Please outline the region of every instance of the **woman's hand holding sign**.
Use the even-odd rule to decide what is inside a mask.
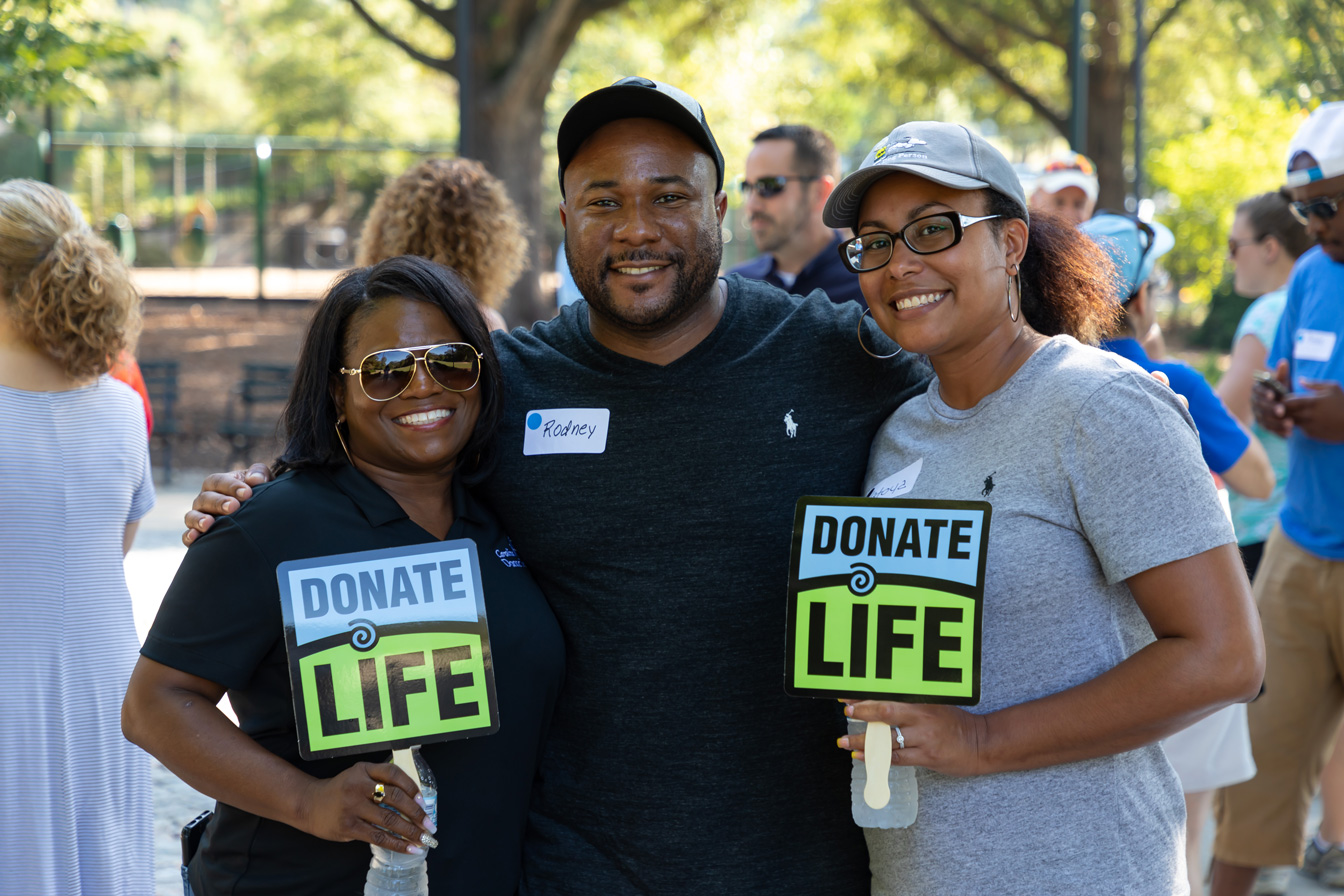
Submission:
[[[845,716],[867,722],[884,722],[890,725],[895,741],[898,733],[905,745],[892,750],[891,764],[923,767],[945,774],[961,777],[987,773],[985,753],[989,736],[989,726],[987,718],[950,705],[901,703],[890,701],[845,701]],[[840,748],[853,751],[855,759],[864,759],[865,734],[841,736],[836,743]]]
[[[330,779],[313,779],[299,801],[300,820],[295,826],[315,836],[334,841],[364,841],[386,849],[404,853],[419,854],[425,846],[432,847],[438,844],[431,836],[436,830],[425,812],[418,788],[408,775],[392,763],[359,762]]]

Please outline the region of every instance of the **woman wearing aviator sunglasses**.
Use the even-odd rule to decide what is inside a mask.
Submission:
[[[841,246],[879,326],[906,350],[927,355],[936,374],[925,396],[905,403],[885,424],[871,447],[866,492],[904,479],[907,498],[986,501],[992,505],[985,572],[980,704],[970,707],[876,701],[850,702],[845,711],[853,720],[888,722],[898,745],[892,762],[917,768],[919,814],[908,829],[867,831],[875,894],[971,893],[975,894],[1186,893],[1181,845],[1183,809],[1180,787],[1157,740],[1220,706],[1253,697],[1261,681],[1263,646],[1248,585],[1188,416],[1172,393],[1136,366],[1090,346],[1114,320],[1110,266],[1095,246],[1058,218],[1028,213],[1022,187],[1007,160],[984,139],[957,125],[920,121],[898,127],[835,189],[824,211],[828,225],[853,227],[856,237]],[[857,726],[839,745],[862,756],[864,737]]]
[[[430,892],[512,895],[518,886],[522,837],[536,764],[563,673],[563,639],[549,607],[491,514],[469,490],[492,466],[500,402],[500,372],[482,315],[469,291],[452,271],[426,259],[403,256],[349,272],[332,286],[309,326],[283,422],[288,442],[273,474],[238,513],[219,521],[183,561],[143,648],[123,709],[124,731],[188,783],[220,801],[189,871],[193,893],[361,893],[371,843],[408,854],[428,847]],[[437,828],[427,819],[414,782],[379,754],[306,761],[299,754],[275,567],[284,561],[470,537],[477,545],[498,700],[504,722],[492,736],[425,745],[422,752],[435,772],[440,796]],[[239,720],[236,726],[215,705],[227,689]]]

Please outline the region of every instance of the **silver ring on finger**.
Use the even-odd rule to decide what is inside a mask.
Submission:
[[[895,733],[895,737],[898,749],[905,749],[905,739],[899,726],[892,726],[892,729]]]

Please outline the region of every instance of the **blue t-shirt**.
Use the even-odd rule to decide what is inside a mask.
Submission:
[[[1101,347],[1133,362],[1150,372],[1160,371],[1168,377],[1172,390],[1188,399],[1190,413],[1198,427],[1201,450],[1206,463],[1213,472],[1220,474],[1232,467],[1244,454],[1250,443],[1250,435],[1229,411],[1201,374],[1184,363],[1172,361],[1157,362],[1149,359],[1140,344],[1131,337],[1103,341]]]
[[[1288,446],[1286,440],[1253,423],[1250,430],[1261,442],[1275,472],[1276,480],[1274,490],[1268,499],[1258,500],[1229,492],[1229,505],[1239,544],[1244,546],[1264,542],[1274,527],[1283,502],[1288,470]],[[1242,317],[1233,340],[1234,348],[1247,335],[1257,338],[1268,352],[1273,343],[1287,298],[1286,287],[1265,294],[1253,301]]]
[[[1282,359],[1290,360],[1290,382],[1296,392],[1304,389],[1299,378],[1323,381],[1344,382],[1344,356],[1339,337],[1344,331],[1344,264],[1333,261],[1318,245],[1303,255],[1297,262],[1288,286],[1288,299],[1268,361],[1271,370]],[[1344,560],[1344,443],[1329,443],[1314,439],[1295,428],[1289,438],[1289,473],[1280,521],[1286,535],[1308,552],[1330,560]]]
[[[732,269],[729,273],[737,273],[749,279],[767,282],[795,295],[809,295],[813,290],[821,289],[831,301],[837,304],[853,300],[863,307],[867,306],[860,289],[857,275],[846,268],[839,254],[838,247],[842,241],[841,235],[837,232],[831,243],[801,269],[796,277],[789,282],[779,273],[774,256],[767,253],[752,259]]]

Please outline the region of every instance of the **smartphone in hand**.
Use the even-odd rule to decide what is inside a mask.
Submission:
[[[1281,401],[1288,396],[1288,390],[1271,372],[1264,370],[1255,372],[1254,377],[1255,382],[1265,386],[1275,393],[1276,398]]]

